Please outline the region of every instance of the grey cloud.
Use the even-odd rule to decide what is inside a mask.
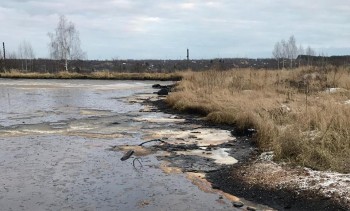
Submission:
[[[198,58],[245,56],[250,57],[269,57],[274,44],[282,38],[286,39],[293,33],[296,37],[298,42],[331,52],[332,54],[350,52],[349,36],[350,30],[350,6],[347,0],[323,0],[306,2],[301,0],[288,1],[284,0],[234,0],[181,0],[177,1],[163,0],[158,1],[142,0],[50,0],[15,0],[15,1],[0,1],[0,20],[7,30],[0,31],[0,37],[14,47],[23,39],[30,41],[39,56],[43,57],[47,55],[47,33],[55,28],[59,15],[64,14],[75,23],[80,32],[82,43],[90,58],[106,59],[118,56],[122,58],[184,58],[183,52],[187,47],[191,49],[192,54]]]

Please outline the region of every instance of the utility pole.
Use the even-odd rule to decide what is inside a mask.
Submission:
[[[3,41],[3,67],[4,71],[6,69],[5,66],[6,68],[5,64],[6,56],[5,48],[5,44]]]
[[[187,70],[189,67],[189,49],[187,47]]]

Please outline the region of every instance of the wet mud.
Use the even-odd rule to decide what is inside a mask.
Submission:
[[[243,197],[249,200],[254,201],[257,203],[266,204],[275,209],[280,210],[306,211],[313,210],[323,210],[327,211],[340,210],[348,210],[349,208],[333,200],[329,197],[325,197],[321,195],[316,191],[310,190],[300,190],[297,188],[289,188],[273,187],[265,185],[248,183],[245,177],[248,176],[244,170],[246,166],[250,165],[249,162],[242,164],[237,164],[226,168],[222,168],[218,171],[208,173],[207,178],[213,185],[215,187],[227,193],[233,194],[237,196]]]
[[[265,209],[269,208],[248,201],[243,208],[234,207],[232,202],[245,200],[212,188],[200,172],[210,172],[218,170],[217,166],[225,165],[236,162],[239,153],[229,149],[227,144],[236,144],[236,138],[228,131],[223,129],[207,127],[195,119],[188,120],[173,114],[164,113],[153,107],[144,106],[139,103],[145,99],[135,99],[141,95],[152,101],[151,96],[154,91],[150,86],[156,82],[111,81],[65,80],[16,80],[0,79],[0,198],[1,210],[235,210],[246,209],[248,204]],[[156,143],[148,143],[142,146],[137,146],[138,144],[156,138],[173,145],[173,150],[168,151],[158,147]],[[120,161],[126,150],[135,150],[135,154],[128,160]],[[195,149],[185,147],[174,149],[181,143],[186,146],[197,145]],[[142,166],[137,162],[134,167],[131,161],[138,157]],[[193,173],[183,173],[189,171]]]

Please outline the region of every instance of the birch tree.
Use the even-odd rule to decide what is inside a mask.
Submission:
[[[24,70],[28,71],[28,61],[30,61],[31,62],[35,57],[33,49],[30,43],[25,40],[23,40],[20,44],[18,48],[18,55],[20,60],[21,58],[22,62],[22,70]]]
[[[305,53],[305,51],[302,45],[300,43],[298,50],[298,55],[304,55]],[[299,57],[299,68],[301,65],[301,60]]]
[[[16,51],[6,51],[6,59],[18,59],[18,55],[17,55]]]
[[[304,55],[305,53],[304,47],[300,44],[298,50],[298,55]]]
[[[282,59],[282,67],[284,70],[285,66],[285,61],[288,60],[290,61],[290,68],[293,68],[293,63],[294,61],[296,67],[297,65],[296,60],[298,56],[304,54],[304,48],[300,45],[298,49],[297,45],[296,40],[294,36],[295,35],[291,35],[287,41],[283,39],[275,44],[274,49],[272,52],[274,58]],[[300,65],[300,59],[299,61],[299,67]]]
[[[289,55],[289,48],[288,43],[284,40],[282,38],[281,42],[282,50],[282,61],[283,67],[282,67],[284,70],[285,66],[285,59],[288,59]]]
[[[297,56],[298,50],[296,43],[296,41],[294,35],[290,36],[290,37],[288,41],[288,57],[290,60],[290,66],[292,69],[293,65],[293,60],[295,60]]]
[[[50,54],[50,58],[58,60],[65,60],[65,70],[68,71],[68,61],[71,60],[83,59],[86,57],[86,53],[81,50],[80,43],[79,33],[75,26],[72,22],[67,20],[65,16],[61,15],[59,21],[54,33],[48,33],[50,40],[49,46]]]
[[[272,53],[274,57],[277,61],[278,65],[278,69],[280,69],[280,60],[282,57],[282,47],[280,42],[277,42],[274,47],[274,49]]]
[[[308,65],[312,65],[312,62],[311,57],[316,55],[316,53],[309,45],[306,49],[305,53],[308,57]]]

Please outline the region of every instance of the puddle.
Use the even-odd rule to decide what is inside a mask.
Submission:
[[[151,97],[154,91],[151,87],[155,82],[68,80],[16,80],[0,79],[0,105],[2,109],[0,119],[0,197],[1,209],[6,210],[172,210],[240,210],[231,206],[234,196],[226,197],[224,193],[211,190],[202,173],[183,173],[184,171],[201,172],[214,171],[221,165],[237,162],[227,148],[210,148],[217,145],[235,142],[229,131],[201,127],[195,124],[188,124],[177,116],[154,112],[151,108],[143,107],[139,103],[143,97]],[[199,148],[188,150],[166,151],[154,148],[155,143],[148,143],[142,146],[135,146],[155,137],[175,146],[180,144],[202,146]],[[127,150],[135,150],[134,158],[139,158],[142,166],[136,163],[136,168],[132,166],[133,158],[123,161],[119,160]],[[147,93],[138,98],[136,93]]]

